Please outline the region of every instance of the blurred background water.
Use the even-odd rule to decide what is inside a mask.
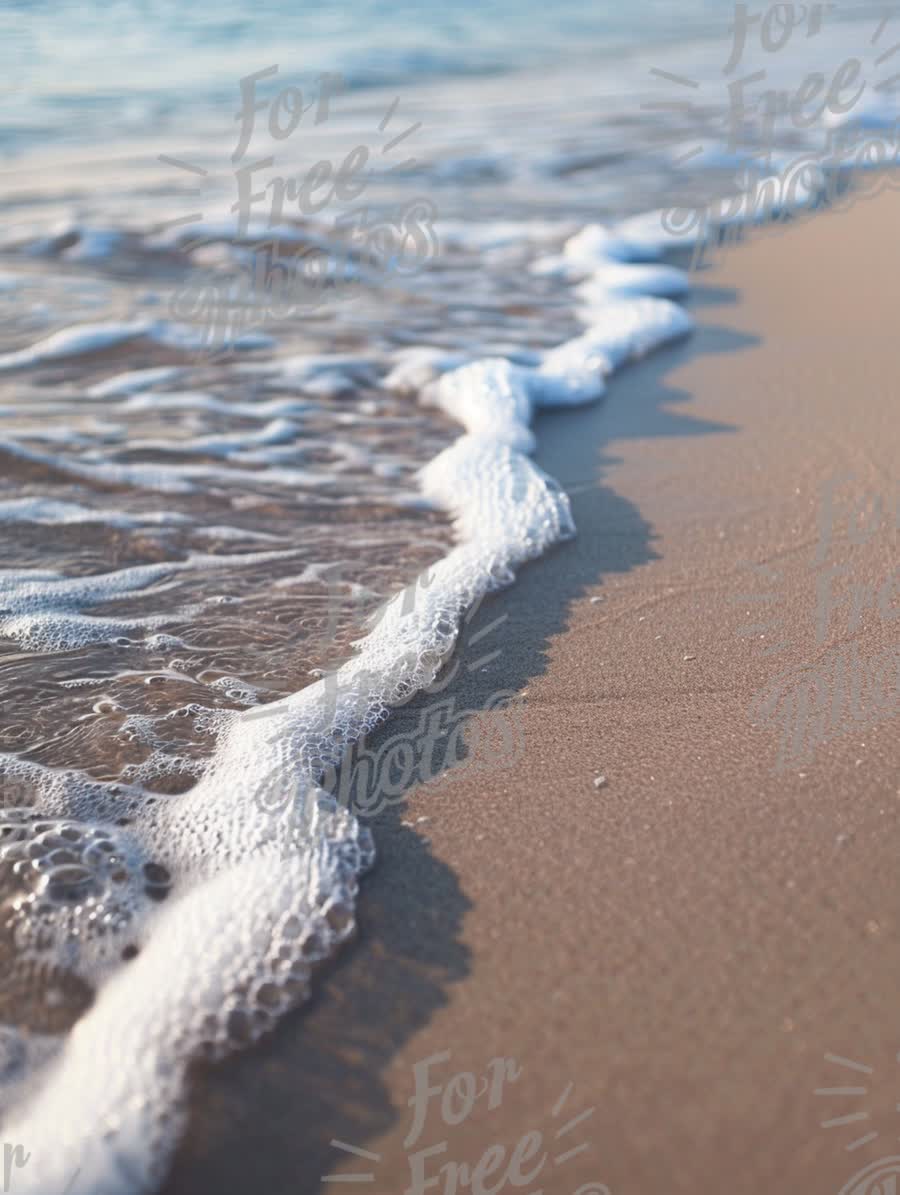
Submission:
[[[189,108],[201,111],[232,99],[236,79],[257,63],[279,62],[286,72],[340,71],[351,88],[413,83],[422,79],[492,75],[555,64],[562,60],[598,71],[621,69],[623,53],[709,35],[711,24],[721,26],[732,8],[723,0],[640,0],[636,3],[583,4],[582,0],[564,0],[550,5],[509,0],[466,0],[452,5],[357,0],[340,4],[267,0],[253,4],[207,0],[189,6],[175,0],[135,1],[31,2],[5,5],[0,13],[0,77],[3,88],[3,150],[13,152],[28,138],[89,139],[100,131],[134,132],[151,126],[176,126]]]
[[[177,0],[55,0],[29,0],[0,6],[0,152],[10,155],[47,140],[77,143],[97,138],[177,128],[187,120],[204,120],[233,99],[237,78],[262,65],[278,62],[284,75],[311,75],[323,70],[341,72],[349,89],[402,85],[407,89],[422,81],[497,76],[564,65],[574,73],[591,73],[600,92],[627,93],[646,80],[646,55],[680,59],[682,65],[725,64],[722,53],[735,6],[727,0],[641,0],[587,4],[579,0],[559,0],[552,4],[506,0],[462,0],[451,7],[442,4],[356,0],[338,5],[321,2],[206,0],[188,6]],[[883,4],[827,6],[829,25],[871,20],[883,13]]]

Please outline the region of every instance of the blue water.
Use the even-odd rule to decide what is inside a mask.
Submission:
[[[462,0],[454,5],[352,0],[340,4],[286,0],[202,0],[189,6],[178,0],[63,0],[55,3],[31,1],[4,5],[0,13],[0,147],[7,155],[50,140],[77,143],[101,136],[172,128],[196,111],[233,101],[239,77],[277,62],[285,82],[309,80],[322,71],[341,72],[349,89],[414,83],[426,79],[494,75],[569,61],[578,69],[595,65],[600,75],[622,52],[725,31],[733,8],[726,0],[644,0],[587,4],[580,0],[558,0],[552,5],[506,0]]]

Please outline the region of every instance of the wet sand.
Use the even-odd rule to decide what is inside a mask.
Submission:
[[[900,937],[900,748],[897,733],[897,504],[900,421],[897,413],[898,197],[889,193],[788,229],[755,233],[695,280],[696,336],[615,377],[603,404],[540,421],[538,461],[571,493],[579,538],[524,571],[515,587],[483,605],[469,633],[453,695],[456,710],[480,709],[498,689],[524,692],[522,757],[477,774],[462,760],[450,779],[409,789],[406,801],[374,819],[380,862],[361,890],[359,939],[322,976],[313,1002],[258,1048],[197,1077],[191,1123],[165,1192],[316,1192],[322,1175],[372,1173],[364,1189],[396,1195],[410,1188],[412,1154],[446,1142],[425,1164],[429,1178],[446,1162],[482,1167],[486,1190],[596,1195],[602,1182],[616,1195],[837,1192],[866,1165],[898,1153]],[[410,1142],[416,1064],[449,1050],[427,1073],[436,1088],[458,1071],[485,1076],[494,1057],[516,1060],[491,1109],[487,1090],[458,1124],[466,1083],[431,1099],[422,1133]],[[519,1188],[500,1180],[516,1142],[531,1130],[544,1137],[507,1177],[543,1170]],[[421,698],[391,719],[381,741],[415,731],[432,698]],[[830,704],[816,723],[815,700],[803,716],[802,696],[818,677]],[[857,499],[872,520],[853,523],[847,513]],[[352,1156],[330,1145],[335,1138],[373,1156]],[[815,1089],[841,1087],[867,1093],[819,1096]],[[828,1053],[872,1069],[866,1073],[826,1059]],[[553,1135],[589,1107],[595,1111],[557,1138]],[[502,1162],[486,1153],[495,1142],[507,1147]]]

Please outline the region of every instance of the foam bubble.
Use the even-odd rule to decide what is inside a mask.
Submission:
[[[615,298],[643,295],[652,295],[664,297],[677,297],[685,295],[689,289],[689,280],[685,271],[670,266],[625,264],[616,264],[595,268],[588,280],[581,283],[575,290],[588,304],[603,303]]]
[[[59,899],[51,912],[50,948],[67,958],[68,1009],[78,1009],[77,1025],[44,1073],[38,1097],[17,1108],[4,1131],[34,1155],[22,1178],[22,1191],[60,1190],[80,1166],[72,1195],[124,1195],[160,1182],[183,1121],[187,1063],[257,1040],[283,1011],[305,998],[313,965],[333,952],[353,931],[358,878],[374,859],[369,831],[323,790],[346,745],[372,730],[397,706],[434,680],[456,645],[464,615],[484,595],[510,583],[520,567],[575,533],[568,497],[528,456],[536,443],[530,426],[535,410],[596,399],[618,366],[691,329],[690,317],[672,302],[642,295],[593,305],[586,332],[552,350],[476,360],[438,350],[396,357],[385,384],[437,403],[463,427],[463,434],[418,473],[421,498],[452,515],[458,544],[414,583],[385,603],[349,661],[304,690],[265,705],[233,676],[213,682],[250,709],[201,714],[217,745],[200,778],[189,791],[154,802],[141,787],[96,784],[79,775],[7,760],[8,770],[32,787],[32,794],[10,818],[12,851],[33,860],[14,882],[53,888]],[[38,572],[0,575],[0,604],[10,618],[85,619],[82,608],[151,585],[168,584],[181,568],[246,563],[250,558],[192,557],[89,578],[66,579]],[[279,367],[267,376],[305,388],[318,378],[361,380],[333,362]],[[190,759],[154,753],[131,776],[142,783],[158,769],[195,767]],[[41,931],[26,889],[21,898],[22,933],[35,941]],[[253,452],[275,452],[283,427],[262,427]],[[106,935],[88,929],[91,909],[111,918]],[[239,471],[206,465],[201,476],[222,479]],[[608,257],[591,261],[591,273],[621,266]],[[179,471],[182,483],[200,475],[189,467]],[[320,579],[306,569],[299,580]]]

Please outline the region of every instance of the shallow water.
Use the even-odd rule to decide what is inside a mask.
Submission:
[[[109,8],[33,6],[5,45],[19,44],[0,144],[6,155],[0,251],[0,676],[0,955],[6,975],[0,994],[0,1092],[10,1131],[36,1143],[35,1183],[54,1181],[78,1158],[91,1191],[127,1191],[157,1180],[178,1128],[186,1060],[253,1040],[306,991],[312,966],[352,932],[357,877],[373,860],[367,829],[319,789],[324,767],[448,664],[465,610],[523,563],[572,532],[566,497],[528,461],[533,409],[595,399],[616,367],[689,327],[679,308],[641,295],[681,295],[687,277],[644,264],[663,244],[659,214],[612,236],[579,228],[735,189],[735,160],[723,142],[723,66],[729,47],[725,5],[696,2],[670,21],[671,5],[639,5],[623,17],[588,17],[576,6],[539,16],[520,6],[458,7],[422,34],[405,8],[295,11],[264,6],[254,25],[229,5],[191,11],[123,5],[110,35]],[[845,24],[765,60],[779,78],[794,80],[851,52]],[[277,62],[295,38],[304,67],[266,76],[246,153],[238,153],[240,80]],[[366,165],[313,211],[296,200],[314,162],[346,163],[355,153]],[[780,126],[775,150],[782,161],[822,142],[823,126]],[[691,110],[646,108],[681,85],[652,72],[666,68],[699,83]],[[289,136],[290,95],[268,127],[279,88],[301,81],[310,107]],[[240,167],[271,156],[251,180],[263,195],[236,209]],[[407,605],[385,602],[426,570],[430,582]],[[153,47],[170,63],[164,83],[144,66]],[[870,56],[873,23],[860,16],[853,35]],[[321,70],[343,74],[323,108]],[[55,1156],[46,1158],[47,1128],[65,1125]],[[273,228],[266,219],[279,189],[286,200]],[[80,1019],[56,1072],[47,1066]],[[135,1059],[128,1076],[115,1069],[121,1053]]]

